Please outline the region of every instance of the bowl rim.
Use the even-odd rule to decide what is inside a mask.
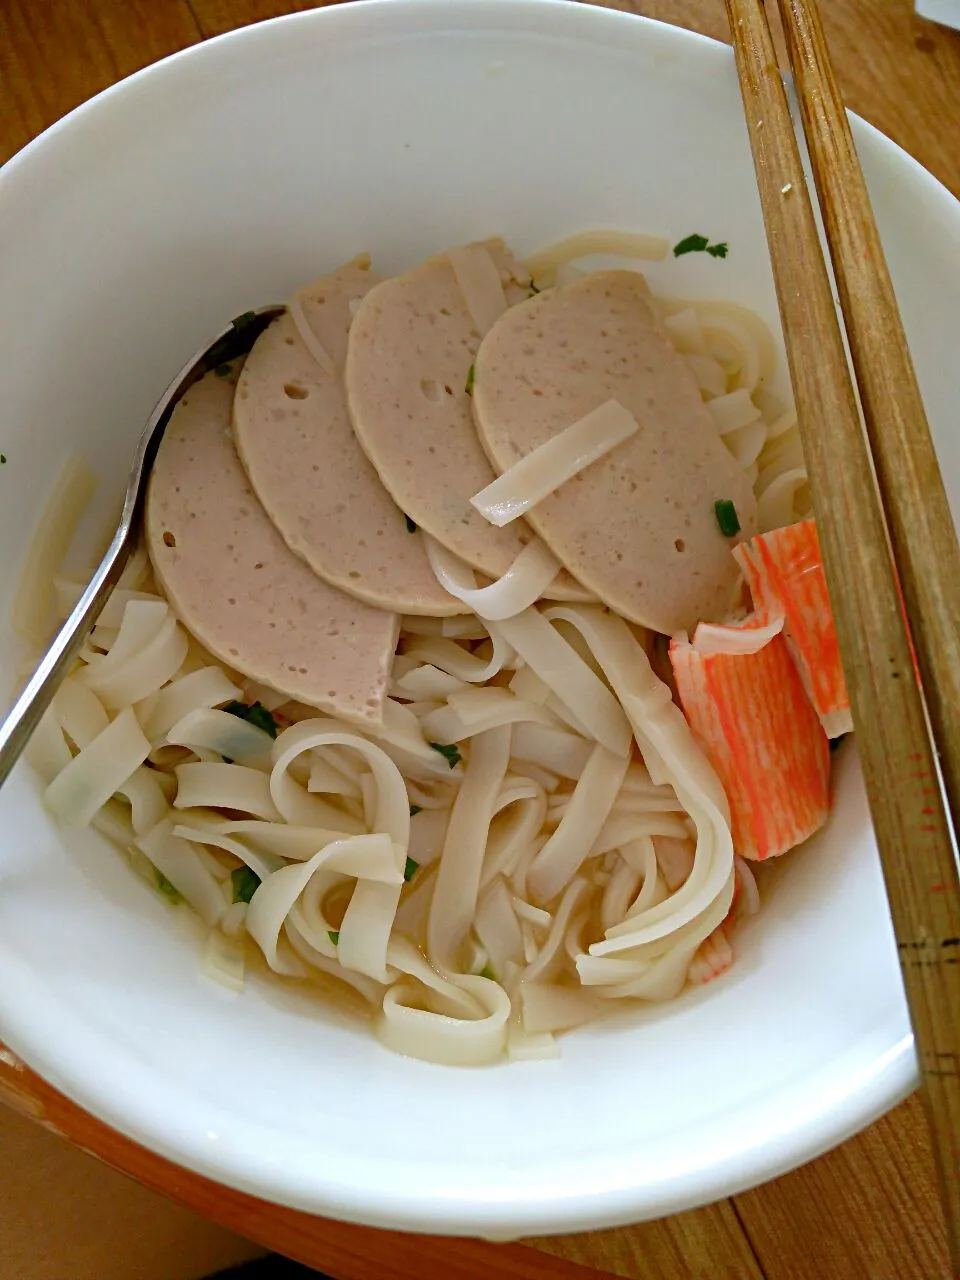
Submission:
[[[452,1201],[430,1207],[401,1188],[392,1196],[373,1194],[333,1178],[307,1186],[280,1170],[237,1166],[181,1127],[165,1128],[155,1115],[126,1106],[130,1096],[104,1075],[91,1037],[88,1053],[58,1054],[29,1030],[29,978],[0,1013],[0,1030],[11,1051],[75,1103],[132,1140],[193,1171],[272,1202],[357,1223],[440,1234],[471,1234],[494,1240],[512,1240],[522,1235],[601,1228],[681,1212],[737,1193],[782,1174],[836,1146],[879,1118],[916,1087],[917,1073],[912,1036],[905,1035],[876,1058],[869,1073],[847,1081],[847,1088],[797,1121],[789,1132],[700,1168],[651,1185],[636,1180],[600,1191],[579,1193],[575,1202],[558,1196],[512,1200],[507,1189],[500,1200]],[[683,57],[696,48],[733,51],[711,37],[647,17],[570,0],[388,0],[351,0],[343,4],[288,14],[226,32],[182,49],[112,84],[49,126],[0,167],[0,189],[105,107],[144,84],[257,40],[266,28],[353,25],[373,13],[398,32],[412,30],[418,16],[429,22],[439,14],[485,28],[512,14],[533,35],[561,32],[605,47],[642,28],[677,47]],[[923,185],[929,198],[941,202],[944,213],[960,227],[960,203],[936,177],[877,128],[850,113],[859,137],[870,138],[889,159]]]

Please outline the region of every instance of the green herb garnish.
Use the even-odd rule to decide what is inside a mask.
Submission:
[[[489,963],[487,963],[483,967],[478,976],[492,981],[496,981],[495,973]]]
[[[476,375],[475,364],[470,365],[466,378],[464,390],[468,396],[472,396],[475,384]]]
[[[238,333],[241,332],[257,319],[255,312],[251,310],[243,313],[232,320],[231,325]]]
[[[723,535],[727,537],[733,537],[740,532],[741,526],[734,503],[730,500],[723,500],[715,501],[714,507],[718,525]]]
[[[409,813],[411,817],[415,816],[423,811],[422,806],[415,804],[410,805]]]
[[[709,242],[707,237],[697,234],[692,234],[679,242],[674,246],[673,251],[674,256],[678,257],[691,252],[701,252],[707,249]]]
[[[222,708],[225,712],[246,721],[265,732],[273,739],[277,738],[279,730],[279,725],[270,712],[258,701],[250,705],[237,701],[231,701]]]
[[[253,895],[261,883],[260,877],[251,869],[244,865],[232,871],[231,876],[233,891],[233,902],[249,903]]]
[[[418,525],[407,515],[404,516],[407,532],[410,533],[416,533]]]
[[[407,855],[404,872],[404,882],[410,882],[419,868],[420,864]]]
[[[230,363],[224,363],[216,367],[214,371],[217,378],[226,379],[230,377],[232,370]]]
[[[673,249],[674,258],[693,252],[706,252],[716,258],[726,258],[728,251],[728,246],[726,242],[715,243],[711,245],[707,237],[697,234],[692,234],[676,244]]]
[[[178,905],[184,901],[183,896],[166,876],[155,868],[156,886],[159,892],[173,905]]]
[[[340,934],[339,931],[328,930],[328,937],[333,945],[337,946],[339,942],[339,938]]]
[[[446,744],[431,743],[427,744],[446,759],[450,769],[455,768],[461,761],[462,757],[460,752],[455,744],[444,745]]]

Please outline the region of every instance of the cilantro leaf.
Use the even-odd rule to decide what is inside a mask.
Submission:
[[[328,936],[331,942],[335,946],[337,946],[339,942],[339,931],[328,930]]]
[[[726,258],[728,254],[728,242],[722,242],[711,244],[706,236],[694,233],[677,243],[673,249],[673,256],[677,257],[694,252],[706,252],[714,258]]]
[[[431,742],[428,745],[446,759],[450,769],[455,768],[461,761],[462,757],[460,752],[455,744],[440,744]]]
[[[244,865],[232,871],[231,876],[233,891],[233,903],[241,902],[249,903],[254,893],[259,887],[261,883],[260,877],[251,869]]]
[[[183,902],[184,898],[168,878],[156,868],[155,872],[157,889],[172,905],[177,905]]]
[[[420,864],[412,858],[407,855],[404,872],[404,882],[410,882],[419,868]]]
[[[709,242],[707,237],[697,234],[692,234],[687,237],[676,244],[673,249],[673,254],[675,258],[691,252],[701,252],[707,249]]]
[[[231,325],[237,333],[241,332],[257,319],[255,312],[251,310],[243,313],[232,320]]]
[[[248,722],[267,733],[272,739],[276,739],[279,731],[279,725],[271,713],[258,701],[250,705],[237,701],[231,701],[222,708],[225,712]]]

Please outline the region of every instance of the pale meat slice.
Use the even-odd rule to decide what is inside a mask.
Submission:
[[[484,333],[471,312],[456,267],[467,253],[466,247],[433,257],[412,270],[370,289],[358,308],[350,331],[345,376],[349,412],[358,440],[396,503],[420,528],[475,569],[494,579],[505,574],[533,533],[522,520],[503,530],[490,525],[470,504],[470,498],[496,477],[476,436],[466,384]],[[529,295],[529,276],[499,239],[481,242],[496,267],[508,306]],[[584,598],[584,592],[564,574],[548,593],[565,598]]]
[[[287,547],[255,497],[233,447],[230,430],[234,391],[232,379],[209,373],[185,394],[168,424],[150,477],[145,518],[147,545],[156,576],[176,614],[197,639],[228,666],[293,698],[360,725],[375,726],[381,722],[399,624],[396,614],[369,606],[327,584]]]
[[[389,495],[356,439],[347,412],[342,376],[352,315],[351,306],[380,281],[359,259],[301,289],[291,302],[291,308],[264,331],[248,356],[239,379],[233,414],[235,446],[255,492],[286,544],[327,581],[366,602],[398,613],[447,616],[463,611],[463,606],[441,588],[429,564],[423,539]]]
[[[560,561],[604,602],[632,621],[667,634],[693,629],[698,621],[724,619],[733,603],[739,573],[731,551],[736,542],[721,533],[714,505],[718,500],[733,501],[745,538],[756,531],[756,504],[750,481],[725,447],[690,373],[659,326],[643,276],[632,271],[603,271],[535,297],[507,311],[486,336],[476,362],[473,405],[478,434],[499,473],[607,401],[616,400],[636,418],[640,430],[530,509],[526,517]]]

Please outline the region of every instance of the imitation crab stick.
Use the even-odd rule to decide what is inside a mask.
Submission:
[[[734,957],[732,948],[725,928],[722,924],[706,938],[694,955],[688,971],[688,980],[694,985],[704,985],[720,976],[731,968]]]
[[[759,650],[738,653],[717,651],[706,635],[708,652],[697,648],[699,632],[692,645],[682,638],[671,641],[670,656],[682,708],[692,730],[713,763],[730,804],[734,849],[743,857],[758,861],[780,854],[808,838],[825,822],[829,808],[829,743],[781,634],[775,636]]]
[[[828,594],[815,522],[811,519],[760,535],[733,550],[750,590],[756,614],[765,619],[784,617],[783,633],[809,697],[829,737],[837,737],[852,730],[850,706]]]

